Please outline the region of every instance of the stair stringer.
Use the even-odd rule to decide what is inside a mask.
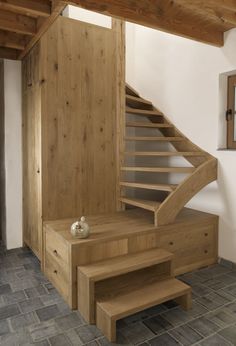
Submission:
[[[164,225],[174,222],[175,219],[178,214],[189,201],[203,188],[213,181],[217,180],[217,158],[212,158],[206,162],[202,164],[189,176],[181,183],[178,186],[164,201],[160,206],[155,213],[155,223],[157,226]]]

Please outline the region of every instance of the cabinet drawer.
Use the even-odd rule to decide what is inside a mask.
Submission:
[[[63,266],[60,265],[51,254],[46,251],[45,254],[45,273],[48,278],[54,285],[62,295],[66,301],[68,301],[69,295],[69,267],[65,265]]]
[[[183,249],[187,249],[199,246],[199,245],[203,246],[210,243],[214,243],[214,225],[206,225],[200,229],[190,230],[186,229],[181,232],[161,234],[159,241],[159,246],[171,252],[175,252]]]
[[[45,241],[46,251],[47,252],[52,256],[54,260],[58,262],[60,265],[69,264],[69,253],[67,244],[61,239],[52,232],[48,231],[46,231],[45,237],[46,237]]]

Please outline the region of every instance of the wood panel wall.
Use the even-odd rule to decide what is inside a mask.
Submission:
[[[124,33],[122,21],[113,21],[113,28],[109,29],[66,18],[60,17],[43,37],[39,43],[23,61],[23,74],[24,148],[24,240],[34,251],[41,258],[42,236],[42,220],[51,220],[115,211],[118,205],[118,172],[119,160],[118,137],[124,110],[122,103],[124,99]]]

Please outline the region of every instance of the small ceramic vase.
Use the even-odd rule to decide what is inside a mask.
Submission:
[[[71,233],[73,237],[83,239],[88,237],[90,232],[89,230],[89,226],[85,221],[85,216],[81,217],[80,221],[78,221],[72,224],[71,229]]]

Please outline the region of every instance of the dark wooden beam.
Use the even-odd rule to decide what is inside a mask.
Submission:
[[[24,57],[37,42],[41,37],[48,29],[61,13],[67,5],[66,1],[56,0],[52,0],[51,9],[51,13],[50,17],[38,21],[38,26],[37,24],[38,29],[37,33],[35,35],[30,41],[24,50],[24,51],[19,54],[18,59],[23,59]]]
[[[179,5],[175,5],[174,1],[170,0],[102,0],[97,1],[93,0],[67,0],[68,3],[79,6],[83,8],[101,13],[123,19],[132,22],[181,36],[217,46],[223,46],[223,32],[219,29],[210,27],[209,24],[204,17],[199,17],[194,13],[185,12],[183,7]]]
[[[9,11],[1,10],[0,13],[0,29],[7,31],[9,31],[23,34],[28,35],[34,35],[36,32],[36,20],[33,18],[19,14],[15,14],[15,13]]]
[[[18,54],[19,56],[19,51],[15,49],[7,48],[0,47],[0,58],[4,59],[17,60]]]
[[[28,41],[26,36],[14,33],[8,32],[1,30],[0,31],[0,46],[2,47],[11,48],[19,50],[24,50],[26,45]]]
[[[3,9],[8,10],[13,12],[17,12],[25,15],[32,16],[39,16],[46,17],[50,16],[51,10],[51,4],[49,0],[0,0],[0,9]]]

